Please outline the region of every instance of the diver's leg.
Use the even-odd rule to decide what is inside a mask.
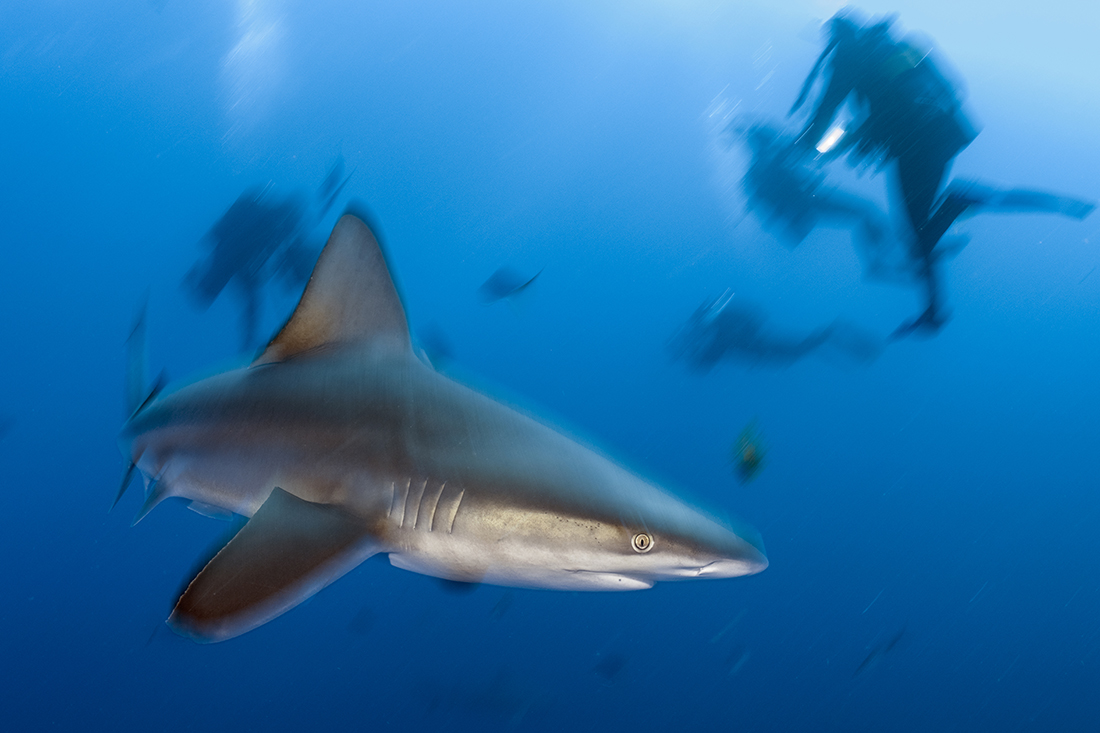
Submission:
[[[908,220],[914,231],[919,231],[928,221],[937,192],[946,172],[948,162],[923,157],[913,152],[908,152],[897,159],[896,170],[899,190]]]
[[[942,305],[942,292],[939,273],[936,266],[936,257],[924,257],[921,263],[920,275],[924,282],[928,304],[926,308],[917,318],[898,327],[891,335],[891,341],[901,338],[918,331],[934,335],[947,321],[948,315]]]
[[[982,212],[1026,213],[1031,212],[1060,214],[1080,220],[1088,216],[1095,209],[1096,203],[1066,196],[1061,196],[1047,192],[1025,189],[999,189],[973,181],[954,181],[948,186],[944,201],[944,205],[953,199],[969,203],[969,207],[975,213]]]

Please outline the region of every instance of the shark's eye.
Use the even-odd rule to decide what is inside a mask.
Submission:
[[[631,543],[634,550],[639,553],[645,553],[652,549],[653,543],[652,537],[646,533],[638,533],[633,536]]]

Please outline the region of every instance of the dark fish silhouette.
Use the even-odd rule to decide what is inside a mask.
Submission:
[[[512,268],[503,265],[497,270],[480,286],[478,291],[483,302],[490,303],[517,295],[531,285],[541,274],[541,270],[533,276],[528,278]]]
[[[748,424],[742,431],[731,452],[731,456],[736,472],[743,483],[747,483],[754,479],[763,467],[767,449],[756,426],[755,421]]]
[[[868,654],[853,673],[853,679],[875,663],[884,655],[890,652],[898,643],[905,633],[906,629],[903,627],[886,642],[872,648]]]
[[[593,667],[593,671],[605,680],[610,681],[614,679],[621,671],[629,659],[625,654],[613,653],[603,654]]]

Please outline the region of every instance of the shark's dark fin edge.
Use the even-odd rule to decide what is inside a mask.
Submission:
[[[412,350],[404,308],[389,272],[384,254],[373,232],[363,219],[353,214],[345,214],[338,222],[320,256],[296,309],[286,324],[255,361],[254,365],[281,361],[325,346],[365,343],[384,344],[395,349]]]
[[[308,502],[277,487],[252,518],[193,579],[176,604],[168,623],[176,632],[200,642],[216,642],[237,636],[270,621],[308,598],[378,551],[378,546],[362,523],[340,507]]]

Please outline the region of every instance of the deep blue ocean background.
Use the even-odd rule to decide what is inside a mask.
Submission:
[[[10,0],[0,7],[0,136],[2,236],[0,458],[3,468],[0,727],[6,730],[391,730],[1100,731],[1100,337],[1100,215],[1081,222],[1044,215],[981,216],[959,225],[971,243],[946,269],[953,319],[936,339],[899,341],[868,367],[813,356],[783,370],[730,362],[703,376],[670,359],[665,342],[698,305],[728,288],[766,308],[774,328],[802,334],[840,315],[882,336],[922,308],[914,289],[864,281],[846,232],[819,230],[791,252],[746,216],[738,182],[745,160],[720,142],[716,109],[782,117],[822,46],[818,25],[841,6],[831,2],[360,2],[272,0],[120,0],[110,3]],[[312,233],[319,246],[348,200],[364,201],[379,223],[414,333],[444,333],[454,352],[446,373],[595,443],[626,465],[717,511],[743,517],[762,532],[772,566],[753,578],[660,585],[642,593],[588,594],[481,587],[464,594],[375,558],[275,622],[227,643],[201,646],[174,636],[162,623],[197,562],[229,527],[169,501],[131,529],[138,489],[108,514],[124,465],[116,440],[123,417],[124,344],[137,306],[148,292],[151,366],[181,380],[239,365],[237,304],[225,295],[203,313],[179,289],[209,227],[249,185],[310,196],[339,155],[354,174],[341,200]],[[869,15],[898,10],[903,27],[928,33],[968,87],[968,109],[983,131],[955,163],[955,174],[1100,198],[1100,6],[1089,2],[874,0],[861,6]],[[729,466],[729,446],[753,419],[769,444],[768,462],[755,482],[740,485]],[[476,288],[501,264],[543,274],[515,303],[481,304]],[[885,177],[836,171],[837,180],[885,203]],[[270,333],[291,311],[297,296],[271,288],[263,328]]]

